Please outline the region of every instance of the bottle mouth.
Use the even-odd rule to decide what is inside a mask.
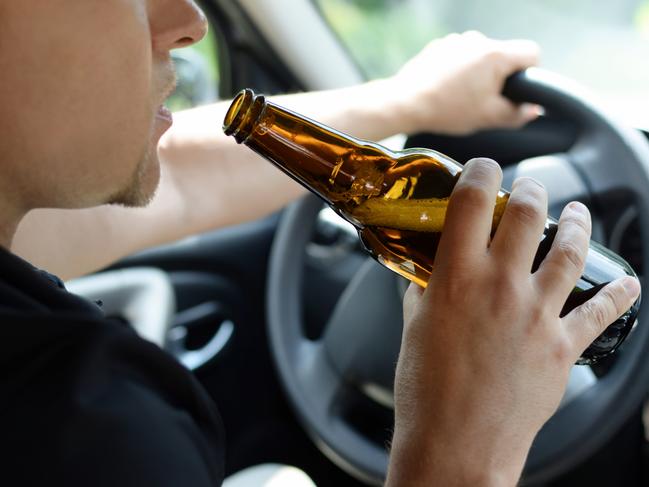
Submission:
[[[226,114],[223,124],[223,131],[228,136],[232,136],[236,139],[238,143],[242,143],[247,138],[251,131],[252,126],[259,114],[259,110],[264,104],[265,100],[263,96],[256,96],[253,90],[246,88],[237,94],[233,100]]]

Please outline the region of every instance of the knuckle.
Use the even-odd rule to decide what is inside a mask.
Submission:
[[[545,323],[547,318],[547,312],[543,306],[533,306],[529,311],[529,317],[524,328],[524,332],[526,336],[530,337],[536,334],[543,329],[543,323]]]
[[[530,194],[523,195],[518,195],[514,198],[510,198],[507,206],[510,215],[522,224],[527,224],[536,223],[545,219],[545,213],[544,206],[537,196]]]
[[[567,263],[577,269],[582,269],[585,263],[586,251],[581,248],[572,240],[563,240],[556,243],[556,253],[561,261]]]
[[[451,198],[455,203],[473,207],[481,207],[489,203],[497,197],[494,193],[492,196],[484,182],[478,181],[465,181],[454,188]]]
[[[564,336],[555,338],[552,348],[552,355],[555,360],[561,363],[569,362],[573,362],[573,354],[574,356],[573,346],[572,342]]]
[[[621,315],[625,310],[623,305],[625,300],[626,292],[621,284],[616,284],[607,286],[600,291],[603,300],[607,311],[607,321],[612,321]]]
[[[578,229],[586,235],[590,235],[591,230],[590,223],[589,219],[584,215],[579,214],[575,212],[571,212],[562,218],[564,224]]]
[[[594,330],[597,334],[608,325],[608,318],[609,314],[605,300],[600,301],[598,300],[590,300],[583,304],[583,309],[586,321]]]

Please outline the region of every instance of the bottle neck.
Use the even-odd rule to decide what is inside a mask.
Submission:
[[[390,154],[380,146],[342,134],[328,127],[269,102],[262,96],[257,96],[250,90],[244,90],[234,100],[224,120],[224,132],[258,153],[300,183],[310,188],[329,204],[347,201],[354,195],[358,196],[358,187],[366,185],[364,168],[371,168],[371,176],[378,175],[377,169],[390,163]],[[380,186],[380,181],[369,181],[368,187],[375,183]]]
[[[263,95],[256,96],[253,91],[249,89],[245,89],[238,94],[234,99],[226,114],[223,126],[224,133],[228,136],[233,136],[239,144],[244,143],[251,134],[261,114],[267,103]]]

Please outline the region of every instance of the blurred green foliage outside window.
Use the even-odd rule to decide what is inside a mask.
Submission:
[[[649,128],[649,65],[646,61],[649,50],[649,0],[622,0],[595,2],[591,0],[314,0],[323,15],[367,76],[373,78],[390,75],[429,41],[452,32],[476,30],[496,39],[527,38],[537,41],[542,47],[541,65],[578,81],[593,90],[607,107],[630,123],[643,128]]]

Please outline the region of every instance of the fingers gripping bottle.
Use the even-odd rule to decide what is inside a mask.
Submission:
[[[460,164],[438,152],[426,149],[389,150],[377,144],[349,136],[267,101],[263,96],[257,96],[250,90],[243,90],[233,101],[224,121],[224,131],[262,156],[318,196],[343,218],[354,225],[366,250],[383,265],[423,287],[427,285],[434,263],[435,254],[442,232],[449,196],[463,168]],[[607,283],[622,276],[636,274],[623,259],[596,243],[591,242],[584,273],[565,304],[563,314],[585,302]],[[629,333],[635,322],[640,302],[639,297],[632,307],[609,327],[583,354],[578,363],[589,364],[614,351]],[[548,219],[532,271],[536,270],[549,250],[557,230],[556,220]],[[498,195],[494,212],[492,233],[496,230],[508,198],[508,193],[502,189]]]

